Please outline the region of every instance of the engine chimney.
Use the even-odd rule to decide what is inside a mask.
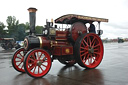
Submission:
[[[30,27],[30,35],[35,35],[35,27],[36,17],[36,13],[37,9],[35,8],[30,8],[28,9],[29,13],[29,17]]]

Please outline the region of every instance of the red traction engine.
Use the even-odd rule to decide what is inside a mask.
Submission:
[[[53,22],[46,22],[45,28],[42,30],[42,34],[36,34],[35,31],[35,21],[36,17],[35,17],[37,9],[35,8],[29,8],[28,11],[29,11],[30,19],[30,35],[25,37],[24,42],[24,47],[17,50],[15,52],[12,59],[12,64],[14,68],[15,69],[20,72],[25,72],[32,77],[37,78],[42,77],[47,74],[51,67],[52,61],[56,59],[61,63],[67,65],[73,65],[77,63],[81,66],[89,69],[97,67],[100,63],[103,57],[103,53],[104,51],[102,42],[99,36],[100,36],[101,32],[102,32],[100,29],[100,22],[108,22],[108,19],[98,18],[86,16],[71,14],[65,15],[58,18],[55,21],[56,25],[57,23],[62,24],[66,24],[72,26],[69,28],[58,28],[57,25],[53,26]],[[98,34],[92,33],[88,33],[87,28],[85,24],[91,22],[93,22],[96,21],[99,23],[99,27]]]

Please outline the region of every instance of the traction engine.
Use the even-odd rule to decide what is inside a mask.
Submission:
[[[81,66],[88,69],[95,68],[99,65],[103,57],[103,51],[104,51],[102,42],[100,38],[100,36],[102,32],[102,30],[100,30],[100,26],[99,27],[98,34],[92,33],[88,33],[87,28],[85,24],[91,22],[97,21],[99,24],[100,25],[100,22],[108,22],[108,19],[98,18],[86,16],[71,14],[65,15],[60,17],[55,20],[55,23],[64,24],[69,24],[72,26],[69,28],[63,28],[61,29],[56,26],[58,25],[53,26],[53,22],[46,22],[46,24],[44,28],[42,30],[42,34],[36,34],[35,31],[35,23],[36,17],[35,17],[37,9],[35,8],[29,8],[28,11],[29,11],[30,21],[30,32],[29,36],[26,36],[24,40],[24,47],[17,50],[15,52],[12,59],[12,64],[14,68],[15,69],[20,72],[25,72],[32,77],[37,78],[42,77],[47,74],[51,67],[52,62],[56,59],[61,63],[69,66],[73,65],[77,63]]]

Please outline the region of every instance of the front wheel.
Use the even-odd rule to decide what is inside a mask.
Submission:
[[[102,42],[99,36],[93,33],[88,33],[90,34],[84,34],[80,37],[78,39],[75,44],[75,55],[76,55],[75,57],[79,65],[86,68],[94,68],[98,66],[102,60],[103,56],[103,53],[104,51]]]
[[[42,77],[47,74],[51,67],[51,58],[48,52],[42,49],[38,48],[34,49],[33,49],[28,52],[25,56],[24,63],[24,68],[26,72],[26,73],[32,77],[37,78]]]
[[[14,68],[16,70],[20,72],[25,72],[23,65],[24,55],[24,48],[20,48],[16,50],[12,58],[12,65]]]

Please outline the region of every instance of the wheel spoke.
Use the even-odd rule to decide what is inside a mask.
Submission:
[[[91,48],[91,43],[92,45],[89,35],[87,39],[88,39],[88,42]]]
[[[100,49],[94,49],[94,51],[98,51]]]
[[[93,62],[97,62],[95,58],[94,60],[94,57],[91,58],[95,61]]]
[[[39,54],[38,53],[40,52],[36,52],[37,54],[37,60],[39,60]]]
[[[35,73],[36,67],[35,65],[33,72],[34,73]]]
[[[35,54],[36,53],[32,54],[32,57],[35,61],[36,57]]]
[[[90,61],[88,57],[87,61],[88,59],[88,63],[90,66]]]
[[[46,61],[42,61],[42,63],[48,62]]]
[[[39,75],[39,70],[40,70],[38,65],[38,73]]]
[[[37,64],[33,64],[32,67],[31,65],[29,69],[32,70],[36,65]]]
[[[88,46],[89,46],[87,42],[83,39],[84,43]]]
[[[22,62],[21,62],[16,66],[20,66]]]
[[[14,62],[21,62],[21,60],[17,61]]]
[[[45,67],[48,67],[42,63],[41,65]]]
[[[44,60],[46,57],[46,56],[40,61],[44,62]]]
[[[82,51],[79,52],[82,53],[86,51],[84,50]]]
[[[23,65],[24,66],[22,63],[21,69],[23,69]]]
[[[89,57],[89,53],[85,59],[85,63],[88,59]]]
[[[39,65],[39,67],[42,71],[43,72],[44,71]]]
[[[84,55],[83,62],[85,62],[86,55],[85,57]]]
[[[29,62],[29,64],[34,64],[34,62]]]
[[[92,58],[90,58],[90,66],[92,63]]]
[[[97,52],[96,52],[93,53],[99,55],[101,54]]]
[[[92,47],[95,48],[101,45],[99,44],[96,45]]]
[[[20,54],[22,53],[19,53],[21,57],[25,57]]]
[[[81,57],[89,53],[87,52],[83,53],[81,56],[80,54]]]
[[[40,59],[43,53],[41,53],[41,55],[39,56],[39,60]]]
[[[91,58],[90,56],[91,61],[90,65],[93,63],[93,59],[95,61],[94,57],[91,55],[90,54]]]
[[[94,46],[95,42],[94,42],[96,38],[94,37],[92,41],[93,44],[91,45]]]
[[[92,63],[92,58],[90,57],[89,59],[88,57],[88,62],[90,66]]]
[[[96,41],[93,42],[91,47],[94,48],[95,42]]]
[[[82,41],[83,46],[86,47],[84,43]]]
[[[35,60],[31,58],[28,59],[34,62]]]
[[[88,50],[88,49],[87,45],[86,47],[80,47],[80,49],[83,49]]]
[[[15,58],[21,59],[23,58],[17,57]]]

